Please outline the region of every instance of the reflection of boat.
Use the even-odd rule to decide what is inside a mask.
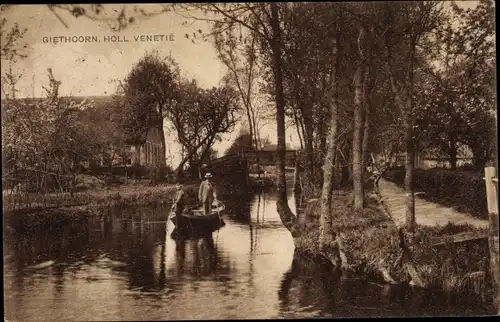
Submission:
[[[170,237],[175,240],[187,240],[204,238],[212,236],[212,234],[214,230],[195,231],[189,230],[180,230],[176,228],[175,227],[170,236]],[[220,226],[216,230],[223,227],[225,224],[223,221]]]
[[[212,205],[212,209],[210,214],[208,215],[203,214],[203,210],[195,206],[187,209],[180,215],[172,215],[171,220],[178,229],[179,230],[193,232],[193,233],[200,232],[213,231],[218,229],[224,226],[225,224],[223,220],[220,216],[220,212],[226,208],[223,204],[220,203],[216,205]]]
[[[208,276],[216,272],[217,268],[218,257],[211,231],[210,233],[198,233],[198,236],[187,236],[180,234],[175,237],[177,273],[179,275],[187,275],[193,277]],[[175,229],[172,234],[173,236],[175,233]]]

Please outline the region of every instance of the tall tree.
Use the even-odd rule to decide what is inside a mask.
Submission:
[[[256,52],[257,41],[255,33],[250,32],[246,32],[243,41],[241,26],[232,26],[223,33],[214,33],[214,45],[218,54],[218,58],[224,63],[229,70],[227,81],[236,88],[246,111],[249,133],[255,148],[257,148],[258,142],[258,130],[256,126],[255,98],[257,87],[256,83],[258,71]],[[236,34],[238,28],[240,37],[239,40]]]
[[[315,19],[313,18],[316,11],[313,4],[306,5],[304,4],[292,4],[289,6],[283,6],[284,26],[282,36],[283,50],[283,63],[288,67],[283,69],[283,76],[284,94],[288,103],[287,113],[294,119],[298,128],[300,136],[303,142],[304,151],[305,171],[304,183],[308,185],[314,185],[313,165],[314,161],[313,151],[314,135],[314,120],[313,116],[314,112],[313,88],[316,81],[313,69],[318,65],[314,63],[316,58],[314,50],[317,43],[310,33],[307,32],[308,28],[314,28]]]
[[[277,3],[270,3],[270,14],[269,18],[271,27],[271,32],[272,36],[268,39],[272,54],[272,68],[274,77],[276,109],[277,137],[278,169],[278,192],[279,196],[277,206],[278,213],[283,217],[289,220],[293,215],[288,205],[286,185],[285,167],[286,163],[285,154],[286,147],[285,124],[285,100],[283,86],[283,70],[282,43],[280,21],[279,8]],[[286,222],[283,223],[287,226]]]
[[[330,81],[330,87],[327,93],[330,115],[330,119],[327,143],[326,146],[326,155],[323,168],[323,183],[321,197],[320,224],[319,231],[319,245],[320,249],[324,249],[332,240],[331,224],[332,220],[332,199],[333,183],[335,175],[335,157],[338,145],[338,128],[339,80],[339,73],[342,54],[341,48],[340,33],[342,21],[342,14],[340,4],[336,14],[334,34],[335,43],[332,54],[335,59],[332,63]]]
[[[172,104],[175,97],[177,82],[179,75],[179,68],[176,62],[170,57],[161,58],[157,51],[150,53],[146,53],[132,69],[122,83],[122,89],[126,100],[129,104],[130,110],[133,114],[129,120],[127,127],[130,131],[134,132],[134,144],[144,144],[145,136],[150,128],[156,128],[160,134],[161,140],[161,156],[166,155],[166,147],[164,129],[164,120],[167,110]],[[164,169],[166,165],[163,157],[161,168]],[[137,115],[141,117],[133,117]]]
[[[387,50],[387,62],[389,78],[395,101],[402,113],[402,121],[404,130],[405,152],[405,178],[406,202],[406,220],[405,224],[408,231],[413,231],[416,225],[415,216],[415,203],[413,185],[413,175],[415,151],[414,114],[415,97],[414,86],[414,79],[418,56],[417,45],[421,43],[422,37],[436,26],[438,19],[438,12],[439,3],[418,1],[409,3],[385,3],[385,24],[387,28],[385,43]]]
[[[206,157],[214,143],[220,139],[222,134],[232,130],[237,120],[235,115],[239,108],[236,90],[230,87],[213,88],[209,90],[200,89],[195,81],[189,82],[180,82],[175,99],[168,109],[166,115],[171,122],[177,135],[177,139],[184,149],[185,153],[177,169],[177,174],[180,179],[182,172],[186,163],[189,163],[193,171],[197,170],[199,162]]]

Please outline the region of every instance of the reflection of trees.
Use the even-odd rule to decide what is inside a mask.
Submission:
[[[20,269],[21,268],[51,260],[59,262],[71,263],[82,259],[84,254],[87,250],[89,235],[89,230],[85,228],[88,224],[87,218],[72,219],[55,217],[53,223],[49,224],[46,223],[32,226],[26,226],[22,225],[17,227],[15,232],[6,242],[6,246],[12,254],[14,260]],[[86,255],[91,258],[95,255],[91,252]]]
[[[165,272],[165,258],[166,254],[165,250],[166,236],[166,222],[159,222],[147,212],[135,213],[130,221],[121,221],[115,220],[111,222],[113,227],[110,227],[112,238],[105,249],[106,257],[112,261],[117,261],[123,263],[124,265],[113,267],[114,270],[124,271],[128,274],[129,287],[132,289],[139,288],[143,291],[156,291],[164,289],[169,284]],[[159,271],[155,267],[155,250],[159,244],[161,253]]]
[[[334,308],[336,303],[340,302],[339,295],[341,290],[340,279],[340,273],[327,264],[317,263],[309,259],[301,258],[295,255],[290,269],[284,276],[278,294],[280,301],[281,311],[289,311],[292,306],[305,307],[311,306],[325,308],[329,310]],[[294,288],[293,292],[290,291]]]
[[[413,292],[404,286],[375,285],[360,279],[340,279],[340,272],[334,269],[327,263],[320,263],[295,255],[290,268],[284,275],[278,293],[281,313],[295,312],[299,309],[309,307],[313,311],[321,311],[323,316],[327,314],[338,317],[349,317],[392,316],[406,316],[410,314],[418,315],[441,299],[425,296],[425,292]]]
[[[249,223],[250,219],[250,215],[251,203],[254,195],[245,192],[241,193],[235,193],[231,195],[226,197],[223,201],[226,207],[223,214],[229,217],[236,222],[245,225]]]
[[[155,281],[155,277],[153,255],[155,246],[159,243],[165,244],[166,237],[165,228],[165,223],[158,223],[158,219],[165,221],[165,216],[161,209],[116,209],[100,215],[80,217],[72,217],[68,214],[56,215],[46,220],[40,216],[37,222],[29,222],[25,219],[17,221],[17,225],[13,225],[14,231],[5,240],[5,248],[11,255],[11,266],[13,270],[16,287],[21,288],[26,274],[31,272],[23,268],[48,261],[55,261],[51,269],[56,280],[56,289],[59,293],[63,289],[64,277],[67,270],[75,271],[80,270],[83,264],[94,264],[105,256],[108,260],[98,264],[102,267],[121,270],[125,267],[129,274],[129,281],[132,286],[158,287],[157,283],[164,285],[165,281]]]

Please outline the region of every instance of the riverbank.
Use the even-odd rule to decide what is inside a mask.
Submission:
[[[49,217],[52,215],[81,216],[97,214],[101,214],[106,211],[111,207],[157,206],[170,206],[176,190],[175,185],[168,184],[151,186],[146,184],[130,184],[111,187],[101,187],[76,193],[72,195],[55,193],[44,197],[50,199],[50,203],[44,207],[31,204],[30,207],[19,205],[16,210],[4,211],[4,219],[26,215],[26,216]],[[186,185],[185,189],[188,199],[191,200],[197,197],[197,185]]]
[[[337,244],[344,256],[342,266],[345,275],[363,276],[371,280],[376,280],[397,285],[404,284],[431,291],[446,293],[450,299],[470,301],[471,294],[483,302],[491,303],[493,296],[488,274],[488,252],[487,241],[482,240],[466,243],[436,247],[431,246],[431,238],[462,232],[479,230],[469,225],[448,225],[440,227],[430,227],[418,226],[415,234],[410,235],[402,231],[385,211],[376,190],[371,189],[367,195],[364,213],[354,213],[351,204],[352,197],[350,191],[336,191],[333,200],[335,212],[331,223],[337,233]],[[296,251],[304,256],[319,256],[318,241],[320,204],[318,199],[304,205],[305,224],[302,233],[295,240]]]

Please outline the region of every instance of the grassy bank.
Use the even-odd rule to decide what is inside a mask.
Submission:
[[[152,206],[169,205],[174,197],[175,191],[175,186],[170,184],[152,186],[145,184],[131,184],[111,187],[100,187],[76,193],[72,195],[55,193],[43,196],[44,200],[44,205],[34,203],[18,205],[15,210],[4,211],[4,217],[26,214],[49,215],[52,213],[64,213],[68,215],[81,215],[98,213],[112,206],[122,207],[131,206]],[[191,200],[197,197],[198,185],[185,185],[185,190],[189,199]],[[36,200],[36,196],[32,196],[31,200]]]
[[[419,227],[413,236],[405,235],[406,245],[412,257],[409,263],[403,255],[399,230],[380,204],[376,194],[368,195],[366,208],[362,214],[353,212],[351,203],[352,197],[349,191],[336,191],[333,199],[335,212],[332,225],[340,237],[342,249],[346,256],[349,267],[346,273],[360,275],[370,279],[382,280],[395,283],[410,283],[415,275],[409,273],[414,268],[425,289],[447,293],[450,297],[459,299],[472,294],[478,295],[486,301],[490,301],[492,297],[491,288],[488,281],[488,253],[487,240],[445,246],[431,247],[430,238],[463,232],[478,230],[472,227],[451,225],[433,228]],[[299,254],[316,256],[320,253],[318,247],[318,234],[320,206],[319,200],[314,200],[304,207],[306,222],[304,232],[295,241],[296,250]]]
[[[351,202],[352,198],[351,193],[347,191],[335,191],[333,200],[335,213],[332,219],[332,226],[340,235],[343,248],[352,271],[357,274],[361,273],[368,276],[377,275],[380,267],[388,268],[393,275],[403,277],[401,272],[393,270],[391,265],[385,265],[396,260],[398,253],[398,232],[396,226],[380,209],[373,198],[367,199],[367,206],[363,214],[355,214],[352,210]],[[319,228],[320,200],[314,200],[305,205],[303,210],[306,217],[306,222],[304,231],[295,243],[297,251],[304,254],[319,254],[318,246]]]

